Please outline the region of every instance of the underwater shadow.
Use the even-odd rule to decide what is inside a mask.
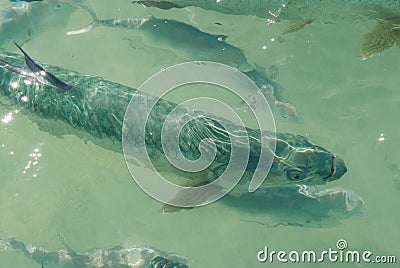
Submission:
[[[339,187],[331,188],[325,188],[321,186],[289,185],[291,186],[282,186],[260,189],[253,193],[250,193],[239,198],[228,196],[223,199],[224,203],[235,208],[243,212],[243,221],[264,225],[268,227],[289,226],[293,226],[315,228],[320,228],[331,227],[340,225],[342,221],[350,217],[363,215],[362,208],[364,202],[362,198],[352,190]]]

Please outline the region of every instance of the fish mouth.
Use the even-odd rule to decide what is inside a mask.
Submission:
[[[342,158],[338,157],[335,155],[333,155],[332,160],[332,169],[331,173],[327,178],[326,176],[325,181],[332,181],[336,180],[340,178],[347,172],[347,168]]]

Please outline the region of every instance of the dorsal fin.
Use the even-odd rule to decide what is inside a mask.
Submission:
[[[39,64],[34,61],[14,40],[14,43],[24,56],[25,58],[25,62],[30,71],[37,73],[38,73],[47,81],[52,85],[62,89],[67,90],[72,88],[72,85],[62,80],[46,70]]]

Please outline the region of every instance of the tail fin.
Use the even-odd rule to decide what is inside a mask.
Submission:
[[[108,27],[113,27],[132,28],[136,29],[139,28],[148,21],[153,19],[154,17],[150,15],[149,16],[133,18],[117,19],[109,19],[103,20],[99,19],[94,11],[87,6],[73,2],[69,0],[61,0],[64,2],[69,4],[74,7],[81,8],[88,12],[91,17],[93,21],[87,26],[79,30],[67,32],[67,35],[74,35],[88,32],[94,29],[95,27],[100,25]]]
[[[80,34],[88,32],[92,30],[97,26],[98,26],[100,20],[95,12],[87,6],[82,4],[76,3],[72,1],[68,0],[62,0],[62,2],[64,2],[74,7],[83,9],[84,10],[88,12],[91,17],[91,18],[93,21],[87,26],[81,29],[67,32],[67,35],[73,35]]]

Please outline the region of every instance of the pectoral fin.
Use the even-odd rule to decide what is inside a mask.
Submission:
[[[202,203],[214,195],[221,190],[221,186],[215,185],[207,191],[196,191],[194,188],[193,191],[186,191],[178,192],[177,195],[172,198],[171,202],[174,203],[180,203],[180,204],[184,203],[188,205],[188,207],[180,207],[164,204],[161,209],[161,213],[169,213],[192,209],[194,207],[190,207],[190,205]],[[191,187],[195,188],[206,184],[209,182],[204,181],[200,182],[191,182],[184,185],[187,187]]]
[[[24,56],[25,58],[25,62],[29,70],[34,73],[38,73],[39,74],[37,75],[42,77],[53,86],[60,88],[64,90],[68,90],[68,89],[72,88],[72,85],[60,79],[51,73],[49,72],[43,67],[39,64],[34,61],[14,40],[14,43]]]

